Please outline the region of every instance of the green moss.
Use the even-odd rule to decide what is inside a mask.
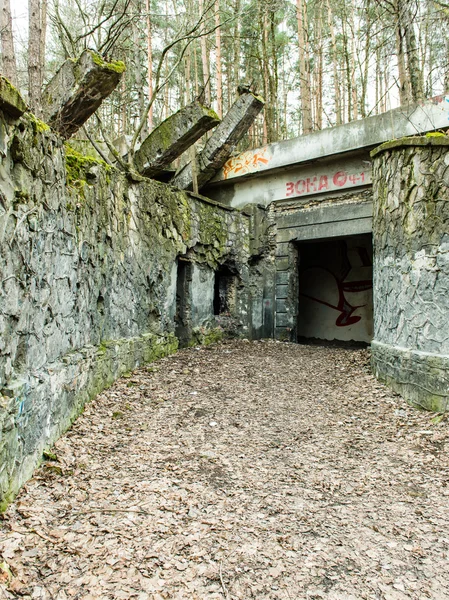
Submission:
[[[124,62],[120,61],[115,61],[107,62],[98,54],[94,52],[91,52],[91,55],[94,62],[97,65],[108,70],[113,71],[120,74],[126,70],[126,66]]]
[[[27,107],[19,92],[11,83],[8,79],[0,75],[0,110],[2,110],[14,118],[19,118],[26,111]]]
[[[207,112],[208,116],[209,116],[215,120],[221,121],[220,117],[218,115],[213,109],[208,107],[202,106],[203,109]]]
[[[29,113],[28,118],[32,126],[35,133],[41,133],[46,132],[51,130],[50,126],[41,120],[36,117],[33,113]]]
[[[222,340],[224,336],[223,330],[219,327],[208,329],[202,327],[192,329],[192,335],[191,339],[188,344],[188,348],[189,347],[200,345],[209,345],[217,342]]]
[[[43,454],[43,459],[53,461],[58,461],[58,458],[56,454],[50,451],[44,451]]]
[[[371,158],[374,158],[383,152],[390,150],[394,150],[409,146],[413,147],[424,146],[449,146],[449,136],[436,134],[431,135],[411,136],[385,142],[370,152]]]
[[[426,137],[430,138],[441,137],[447,137],[445,133],[439,132],[428,132],[427,134],[426,132]]]
[[[87,183],[86,177],[88,170],[94,166],[100,166],[106,174],[106,181],[109,182],[109,178],[112,168],[104,161],[93,156],[86,156],[73,149],[70,145],[65,144],[66,179],[68,185],[77,191],[80,199],[84,199],[84,188]]]
[[[27,203],[30,198],[30,194],[27,192],[22,190],[16,189],[14,192],[15,201],[21,203],[19,202]]]

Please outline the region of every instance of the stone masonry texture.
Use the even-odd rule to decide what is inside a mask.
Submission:
[[[247,308],[247,268],[249,249],[248,216],[147,179],[135,182],[93,157],[81,156],[68,147],[42,123],[27,115],[16,121],[0,114],[7,144],[0,165],[0,507],[4,507],[30,475],[44,452],[71,423],[89,399],[113,382],[117,377],[143,363],[176,350],[179,341],[175,338],[177,257],[197,263],[212,272],[222,262],[233,262],[240,277],[238,308],[243,315]],[[240,322],[244,333],[248,322]]]
[[[410,138],[387,143],[371,153],[374,158],[373,177],[374,205],[373,233],[374,255],[374,317],[373,366],[376,374],[414,403],[426,408],[439,411],[447,410],[449,395],[449,297],[448,292],[449,270],[449,143],[447,136]]]

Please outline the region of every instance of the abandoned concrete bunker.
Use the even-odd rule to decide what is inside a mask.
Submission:
[[[4,508],[38,464],[44,451],[69,427],[87,401],[124,373],[184,346],[211,342],[225,335],[295,341],[299,339],[348,340],[371,343],[374,373],[414,404],[436,411],[446,411],[449,394],[449,137],[424,135],[437,127],[442,111],[437,101],[406,114],[399,110],[230,157],[201,187],[201,195],[142,176],[132,176],[94,157],[85,157],[66,145],[62,136],[7,99],[0,106],[0,504]],[[146,154],[143,168],[152,170]],[[423,135],[406,138],[419,130]]]

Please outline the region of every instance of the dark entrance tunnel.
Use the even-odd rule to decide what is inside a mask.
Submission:
[[[361,234],[335,239],[328,239],[311,242],[298,243],[299,264],[298,268],[299,284],[299,307],[297,324],[298,332],[298,339],[311,339],[352,341],[369,343],[373,337],[372,248],[372,234]]]

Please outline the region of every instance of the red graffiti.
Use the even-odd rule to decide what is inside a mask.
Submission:
[[[342,187],[349,184],[354,185],[359,185],[365,183],[365,173],[361,172],[356,174],[349,174],[344,171],[338,171],[332,176],[326,174],[318,176],[309,177],[295,181],[290,181],[286,182],[286,189],[285,196],[289,197],[294,195],[298,196],[329,190],[330,188],[330,181],[334,187]]]
[[[335,186],[341,187],[345,185],[347,181],[347,173],[344,171],[339,171],[333,175],[333,182]]]
[[[305,293],[300,293],[300,295],[314,301],[340,312],[334,324],[338,327],[344,327],[352,325],[360,321],[362,317],[352,314],[358,309],[366,305],[353,306],[345,299],[345,292],[357,292],[366,291],[372,288],[372,280],[365,280],[345,282],[345,280],[351,270],[351,265],[348,258],[346,244],[342,242],[344,248],[342,273],[338,276],[329,269],[322,267],[322,270],[330,274],[335,280],[338,291],[338,300],[336,306],[330,303]],[[365,248],[359,246],[358,253],[363,265],[367,266],[372,264]]]

